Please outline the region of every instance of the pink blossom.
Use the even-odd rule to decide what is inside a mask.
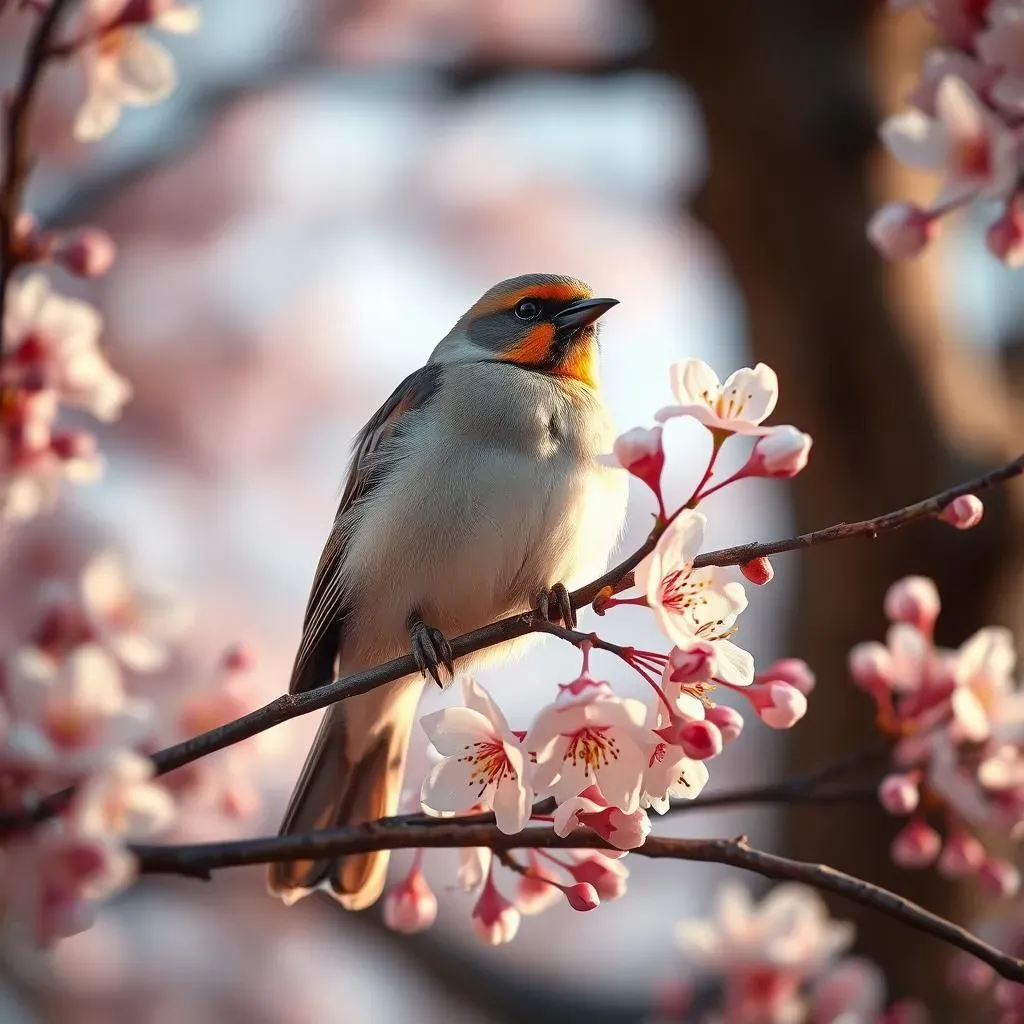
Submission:
[[[927,52],[922,62],[919,80],[907,98],[908,103],[925,114],[935,117],[938,88],[944,79],[951,76],[961,78],[980,97],[988,99],[999,73],[970,54],[954,47],[940,47]]]
[[[875,212],[868,223],[867,236],[876,249],[888,259],[908,259],[919,255],[934,238],[936,223],[936,215],[907,202],[893,202],[883,206]]]
[[[86,41],[80,49],[87,81],[87,97],[77,115],[74,127],[75,137],[82,141],[94,141],[108,134],[120,120],[122,106],[148,106],[166,98],[176,86],[176,70],[170,54],[137,25],[137,17],[124,15],[131,6],[129,0],[89,0],[84,17],[83,36]],[[151,7],[153,26],[169,33],[186,34],[197,31],[200,20],[199,8],[174,0]]]
[[[639,808],[628,813],[609,805],[597,787],[591,787],[583,793],[561,803],[554,812],[554,832],[563,838],[569,835],[578,824],[592,830],[617,849],[628,850],[642,846],[650,830],[650,821],[645,811]]]
[[[894,681],[894,667],[890,651],[883,645],[874,641],[866,641],[857,644],[851,649],[847,659],[849,671],[855,683],[869,692],[874,693],[890,689]]]
[[[984,64],[996,71],[998,76],[991,89],[991,99],[996,106],[1013,116],[1024,114],[1024,13],[1019,4],[1008,0],[997,0],[989,5],[988,13],[988,26],[976,36],[974,41],[979,56]]]
[[[458,850],[459,866],[457,876],[459,885],[464,891],[473,892],[480,888],[490,872],[493,857],[491,849],[484,847],[465,847]]]
[[[947,878],[956,879],[975,874],[983,865],[987,859],[985,850],[981,843],[970,833],[961,830],[952,833],[945,838],[937,863],[937,871]]]
[[[949,727],[954,741],[982,742],[990,736],[994,722],[1006,717],[1015,722],[1020,713],[1019,702],[1013,697],[1016,687],[1012,675],[1016,662],[1013,636],[1007,628],[987,627],[978,631],[960,647],[955,662],[955,688],[951,697],[952,719]]]
[[[764,683],[773,680],[779,680],[785,682],[794,687],[806,696],[810,694],[814,688],[816,680],[813,672],[806,662],[798,658],[782,658],[775,661],[766,669],[759,673],[756,678],[758,682]]]
[[[810,1001],[812,1009],[809,1020],[823,1024],[842,1024],[845,1020],[852,1024],[860,1024],[876,1020],[874,1012],[884,1004],[885,987],[884,974],[876,964],[859,957],[846,957],[828,971],[813,987]],[[889,1024],[881,1019],[877,1019],[877,1024]]]
[[[57,661],[36,648],[20,648],[7,665],[5,692],[12,721],[3,752],[5,759],[63,776],[74,777],[111,762],[125,749],[141,742],[152,732],[152,705],[125,695],[116,663],[98,646],[86,643]]]
[[[600,905],[600,899],[595,888],[588,883],[578,883],[564,887],[563,892],[572,909],[580,912],[584,912],[595,909]]]
[[[786,479],[794,477],[806,467],[812,443],[811,436],[790,425],[783,425],[766,430],[756,443],[747,464],[738,472],[737,477],[748,476]]]
[[[986,233],[986,244],[991,254],[1010,268],[1017,269],[1024,265],[1024,200],[1019,192],[1006,206],[1002,214],[991,223]],[[952,513],[956,518],[967,521],[971,518],[972,510],[963,502],[960,513]]]
[[[891,849],[891,854],[895,863],[904,868],[917,869],[926,867],[933,863],[940,852],[942,841],[940,835],[921,818],[913,818],[894,838]]]
[[[884,601],[885,615],[893,622],[905,623],[914,627],[919,633],[930,636],[941,608],[941,603],[938,591],[933,580],[922,576],[907,576],[894,583],[886,593]]]
[[[672,647],[663,674],[663,684],[688,684],[710,680],[716,670],[715,647],[710,641],[691,641],[685,649],[678,646]]]
[[[794,686],[781,680],[772,680],[764,683],[758,683],[743,691],[760,719],[768,726],[775,729],[788,729],[795,725],[806,713],[808,704],[806,696]]]
[[[709,760],[722,752],[724,741],[720,728],[709,720],[684,721],[673,736],[687,757],[699,761]]]
[[[653,551],[640,562],[635,571],[636,586],[643,590],[660,628],[671,641],[684,651],[689,651],[698,640],[714,647],[713,677],[734,686],[749,685],[753,678],[753,661],[749,653],[737,647],[728,638],[734,631],[734,623],[747,604],[743,586],[717,567],[693,568],[693,561],[703,541],[706,517],[692,510],[683,510],[666,527]],[[705,654],[708,648],[698,648]]]
[[[94,227],[87,227],[61,239],[54,249],[53,258],[72,274],[88,278],[101,276],[109,270],[113,263],[116,253],[115,243],[105,231]]]
[[[983,517],[984,511],[984,504],[974,495],[965,495],[957,498],[943,509],[939,516],[942,520],[957,529],[963,530],[970,529],[977,525]]]
[[[762,586],[771,582],[774,577],[774,570],[768,558],[760,557],[742,564],[739,568],[744,577],[755,586]]]
[[[526,777],[524,755],[518,739],[511,731],[503,714],[487,693],[471,679],[464,678],[462,682],[465,707],[450,708],[425,716],[421,721],[430,741],[444,758],[433,767],[423,784],[421,799],[424,806],[440,813],[461,813],[478,806],[494,810],[498,828],[509,835],[521,831],[529,817],[533,800],[533,790]]]
[[[388,928],[404,934],[415,934],[430,928],[436,919],[438,906],[436,897],[422,874],[417,858],[416,862],[403,880],[389,890],[385,898],[383,909],[383,919]]]
[[[164,831],[175,818],[175,804],[167,789],[153,781],[154,767],[149,759],[124,750],[107,765],[89,777],[76,791],[70,810],[77,829],[83,834],[96,836],[113,835],[138,839]]]
[[[887,775],[880,783],[878,792],[880,803],[891,814],[898,816],[905,816],[914,812],[919,805],[920,801],[919,777],[917,773],[899,774],[894,774]]]
[[[661,726],[668,718],[659,703],[653,706],[648,715],[648,723],[652,729],[651,741],[647,753],[647,768],[644,774],[641,806],[663,814],[669,809],[672,798],[695,799],[703,790],[709,778],[708,770],[703,761],[689,756],[683,748],[662,738],[653,730]]]
[[[516,935],[520,922],[520,912],[500,892],[494,884],[492,875],[488,874],[486,881],[472,912],[472,921],[474,930],[479,938],[487,944],[496,946],[510,942]]]
[[[985,106],[966,82],[951,74],[939,83],[936,98],[936,119],[931,118],[919,110],[911,109],[889,118],[882,126],[881,134],[884,142],[896,158],[912,167],[943,172],[945,182],[935,202],[936,209],[962,203],[977,196],[983,198],[1004,198],[1013,190],[1018,176],[1017,142],[1005,123]]]
[[[64,402],[84,408],[97,418],[107,422],[116,420],[131,395],[131,385],[111,368],[99,347],[102,319],[93,307],[81,301],[64,297],[52,291],[44,275],[36,273],[10,286],[3,327],[8,354],[3,367],[4,382],[8,385],[55,389]]]
[[[79,584],[83,609],[99,641],[116,655],[125,666],[139,672],[153,672],[165,666],[169,657],[168,641],[180,636],[192,620],[192,610],[181,597],[168,591],[140,587],[134,583],[123,560],[115,550],[107,550],[95,555],[83,569]]]
[[[557,700],[539,712],[526,738],[524,747],[537,755],[532,775],[533,786],[537,793],[551,792],[561,804],[593,786],[599,786],[608,803],[628,814],[638,809],[642,780],[647,763],[646,750],[648,735],[642,726],[646,709],[639,701],[619,699],[606,683],[583,677],[575,683],[561,688]]]
[[[526,916],[537,915],[558,902],[562,895],[561,884],[558,876],[547,868],[535,851],[526,851],[528,862],[527,873],[519,877],[516,886],[516,894],[514,902],[521,915]]]
[[[1020,889],[1021,879],[1020,871],[1012,864],[1007,861],[997,858],[991,858],[986,860],[979,870],[979,880],[985,890],[995,897],[1009,899],[1016,895]]]
[[[656,418],[662,422],[678,416],[691,416],[712,430],[727,434],[763,434],[772,428],[763,427],[761,422],[771,414],[778,400],[778,381],[775,372],[765,364],[759,363],[753,368],[743,368],[734,372],[722,383],[715,372],[701,360],[691,357],[672,366],[671,371],[672,386],[678,405],[666,407],[657,413]]]

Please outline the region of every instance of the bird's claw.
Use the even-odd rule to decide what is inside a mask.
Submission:
[[[411,644],[411,653],[418,668],[425,679],[428,674],[441,689],[445,689],[451,682],[454,677],[454,653],[450,643],[440,630],[426,625],[419,616],[414,614],[407,620]],[[441,667],[447,671],[447,678],[442,678]]]
[[[576,612],[571,602],[569,593],[563,583],[556,583],[549,588],[542,590],[537,600],[536,611],[545,620],[556,623],[560,621],[568,628],[575,629],[577,624]]]

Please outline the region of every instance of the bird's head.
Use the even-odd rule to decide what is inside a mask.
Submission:
[[[597,320],[619,300],[593,297],[588,284],[560,275],[532,274],[506,280],[488,290],[463,316],[431,355],[431,362],[497,361],[511,363],[532,371],[575,379],[591,386],[596,386],[598,377]]]

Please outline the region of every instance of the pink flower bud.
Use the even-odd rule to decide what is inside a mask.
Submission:
[[[781,680],[773,680],[765,683],[756,683],[743,691],[751,703],[761,720],[770,727],[776,729],[789,729],[806,715],[808,705],[806,696],[794,686]]]
[[[940,519],[957,529],[964,530],[972,528],[980,522],[984,513],[984,506],[981,500],[975,495],[965,495],[957,498],[943,509],[939,516]]]
[[[594,886],[588,883],[576,883],[576,884],[564,887],[563,891],[570,906],[576,911],[584,912],[596,909],[600,904],[600,899]]]
[[[617,861],[600,854],[581,855],[582,859],[573,865],[569,870],[576,881],[590,884],[602,900],[613,900],[625,895],[628,870]]]
[[[496,946],[510,942],[515,937],[521,920],[519,912],[500,892],[495,886],[492,879],[489,875],[472,912],[472,922],[475,933],[485,943]]]
[[[898,1000],[889,1006],[879,1024],[931,1024],[932,1018],[927,1006],[918,999],[910,997]]]
[[[674,647],[669,654],[669,660],[664,671],[663,678],[666,683],[679,683],[684,684],[709,680],[714,674],[716,666],[714,645],[706,641],[697,640],[685,649]]]
[[[941,836],[921,818],[913,818],[894,838],[891,848],[892,859],[897,865],[909,869],[918,869],[926,867],[933,863],[938,855],[942,844]]]
[[[986,244],[991,254],[1011,268],[1019,268],[1024,265],[1024,229],[1021,218],[1016,212],[1012,204],[1009,204],[1003,214],[990,225],[986,233]]]
[[[771,429],[769,433],[759,438],[747,463],[738,475],[747,476],[759,476],[783,479],[794,477],[806,466],[812,441],[809,435],[790,425],[782,425]]]
[[[662,426],[650,428],[636,427],[619,436],[615,441],[613,450],[618,463],[630,473],[646,484],[660,499],[661,489],[661,475],[664,467],[665,457],[662,441]]]
[[[35,215],[23,210],[15,219],[11,243],[14,254],[21,262],[43,262],[49,259],[56,245],[56,237],[51,233],[40,231]]]
[[[724,743],[729,744],[739,737],[744,726],[744,717],[732,707],[722,704],[718,704],[707,710],[706,715],[707,720],[717,726],[720,731]]]
[[[922,576],[907,576],[892,584],[885,595],[884,608],[886,616],[893,622],[907,623],[926,636],[930,636],[941,607],[941,602],[936,585],[930,578]]]
[[[904,259],[919,255],[929,243],[934,233],[935,219],[933,215],[910,203],[900,202],[887,204],[875,212],[868,223],[867,234],[870,241],[881,254],[889,259]]]
[[[577,816],[579,822],[599,835],[618,850],[630,850],[642,846],[651,828],[648,814],[642,809],[627,814],[617,807],[607,807],[597,812],[580,812]]]
[[[230,673],[234,673],[250,671],[255,663],[255,659],[250,649],[241,644],[232,644],[221,655],[221,668]]]
[[[531,850],[530,855],[529,874],[520,876],[517,882],[515,904],[520,913],[525,916],[537,915],[558,901],[562,886],[559,878],[543,864]]]
[[[70,431],[54,435],[51,440],[50,446],[55,455],[63,461],[79,459],[90,459],[95,456],[97,449],[97,444],[94,436],[84,431]]]
[[[115,243],[107,233],[97,228],[84,228],[76,234],[62,241],[57,247],[53,255],[55,260],[71,273],[81,277],[91,278],[103,275],[108,271],[113,263],[116,253]]]
[[[775,661],[764,671],[756,676],[756,681],[764,683],[773,680],[779,680],[787,683],[794,687],[806,696],[813,690],[816,682],[815,676],[807,663],[801,659],[795,658],[783,658]]]
[[[852,648],[848,656],[848,667],[855,684],[870,693],[877,693],[891,688],[894,682],[894,668],[891,655],[887,648],[878,642],[861,642]]]
[[[767,585],[774,577],[774,570],[767,557],[758,557],[740,566],[740,571],[748,581],[757,586]]]
[[[975,874],[986,861],[986,851],[980,842],[971,834],[963,831],[959,831],[947,836],[937,863],[937,870],[944,876],[951,879],[957,879]]]
[[[126,0],[120,12],[113,23],[115,27],[143,24],[149,24],[174,7],[178,0]]]
[[[894,816],[905,816],[914,812],[920,803],[919,778],[913,774],[890,774],[881,781],[878,791],[879,800],[884,809]]]
[[[686,723],[679,731],[680,745],[687,756],[697,760],[706,760],[714,757],[721,753],[724,743],[722,732],[717,725],[710,721],[704,720],[694,720]]]
[[[1021,878],[1019,870],[1012,864],[1002,859],[993,858],[986,861],[981,867],[978,874],[979,881],[985,890],[994,896],[1009,899],[1016,895],[1020,887]]]

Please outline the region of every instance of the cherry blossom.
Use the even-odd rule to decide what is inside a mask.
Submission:
[[[650,822],[644,810],[640,809],[627,813],[614,806],[610,806],[596,786],[591,786],[578,796],[563,801],[556,810],[554,816],[554,832],[561,837],[568,836],[578,824],[584,826],[595,832],[617,849],[628,850],[642,846],[650,830]]]
[[[770,680],[763,683],[758,683],[744,690],[744,695],[749,701],[760,719],[768,726],[775,729],[789,729],[806,715],[808,704],[806,696],[794,686],[782,680]]]
[[[516,884],[516,891],[514,904],[522,916],[533,916],[541,913],[558,902],[562,896],[560,878],[535,851],[526,850],[527,868],[526,873],[520,876]]]
[[[906,259],[919,255],[933,239],[937,222],[936,215],[913,204],[904,202],[897,202],[884,205],[873,214],[868,224],[867,235],[872,244],[888,259]]]
[[[674,364],[671,370],[672,386],[678,405],[666,407],[655,415],[662,422],[678,416],[692,416],[711,430],[724,434],[765,434],[769,429],[761,424],[772,413],[778,398],[778,381],[775,372],[765,364],[759,363],[753,368],[743,368],[734,372],[722,383],[715,372],[703,361],[693,358]]]
[[[84,568],[80,581],[80,593],[85,613],[99,640],[127,667],[139,672],[156,671],[165,665],[169,656],[168,641],[179,636],[191,621],[191,609],[180,597],[168,591],[139,587],[133,583],[124,561],[115,550],[106,550],[95,555]]]
[[[77,829],[85,835],[113,835],[137,838],[163,832],[172,822],[176,813],[173,799],[167,788],[153,782],[154,768],[150,759],[123,750],[97,773],[90,775],[75,793],[70,812]]]
[[[987,26],[975,36],[974,42],[978,55],[986,66],[995,70],[998,76],[991,88],[991,99],[995,105],[1011,115],[1019,116],[1024,113],[1024,13],[1018,0],[995,0],[989,4],[987,12]]]
[[[115,421],[131,395],[131,386],[111,368],[99,347],[102,321],[98,312],[86,303],[63,296],[52,290],[44,275],[36,273],[10,285],[3,326],[8,355],[0,372],[4,383],[33,390],[55,389],[63,401],[85,409],[102,421]]]
[[[708,669],[713,679],[735,686],[744,686],[753,681],[753,661],[750,655],[729,640],[737,617],[746,607],[747,601],[742,584],[729,578],[727,571],[714,567],[694,569],[693,562],[702,544],[707,520],[702,513],[684,508],[666,527],[652,552],[639,563],[635,571],[636,586],[645,592],[648,606],[652,609],[659,627],[672,642],[685,652],[697,643],[710,645],[713,653]],[[699,651],[710,654],[709,648],[701,646]]]
[[[462,679],[465,707],[450,708],[425,716],[421,722],[434,747],[444,756],[424,781],[421,800],[425,806],[437,812],[464,812],[468,807],[479,806],[494,810],[499,829],[509,835],[521,831],[529,817],[533,799],[533,790],[526,778],[524,754],[518,739],[510,730],[503,714],[485,691],[470,679]]]
[[[615,442],[612,456],[601,456],[602,463],[622,467],[649,487],[658,499],[660,510],[663,516],[665,512],[661,489],[661,478],[665,462],[665,456],[661,425],[653,428],[635,427],[618,437]]]
[[[597,784],[608,804],[629,815],[638,809],[643,776],[647,763],[645,751],[647,736],[642,726],[646,710],[641,702],[617,697],[608,684],[585,675],[568,685],[560,687],[558,698],[538,714],[525,741],[525,747],[537,756],[533,774],[533,786],[537,792],[551,792],[561,804]]]
[[[984,511],[984,504],[974,495],[964,495],[957,498],[944,508],[940,514],[939,518],[956,528],[962,530],[970,529],[977,525],[983,517]]]
[[[500,945],[512,941],[518,931],[521,918],[519,912],[513,904],[501,894],[494,882],[492,873],[488,873],[479,897],[472,911],[472,922],[475,933],[484,942],[489,945]]]
[[[812,443],[811,436],[790,425],[782,425],[765,430],[755,444],[748,463],[736,474],[736,479],[749,476],[788,479],[797,475],[806,467]]]
[[[76,117],[74,128],[75,137],[81,141],[94,141],[108,134],[119,122],[123,106],[148,106],[164,100],[175,88],[177,77],[173,60],[166,50],[150,38],[139,22],[146,22],[163,31],[175,34],[191,34],[199,29],[200,13],[197,7],[174,0],[163,3],[151,3],[141,19],[135,11],[140,5],[132,0],[88,0],[83,18],[81,54],[86,77],[87,96]]]
[[[85,644],[58,660],[35,648],[20,648],[7,664],[5,693],[12,722],[2,752],[3,759],[59,775],[73,777],[110,763],[121,751],[143,741],[152,729],[152,707],[148,702],[125,695],[116,663],[97,644]]]
[[[420,851],[418,851],[415,862],[405,878],[389,890],[385,898],[383,909],[383,918],[386,925],[392,930],[407,934],[415,934],[431,927],[437,917],[437,899],[423,875],[420,865]]]

